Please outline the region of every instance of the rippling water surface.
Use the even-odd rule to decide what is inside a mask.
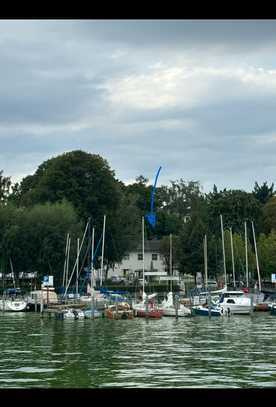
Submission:
[[[256,313],[252,316],[233,316],[229,318],[215,318],[197,317],[180,319],[168,318],[147,321],[142,319],[115,321],[105,319],[68,321],[55,320],[32,313],[6,313],[0,313],[0,345],[1,349],[0,370],[0,388],[10,387],[71,388],[125,387],[182,388],[188,387],[225,388],[276,387],[276,317],[265,313]]]

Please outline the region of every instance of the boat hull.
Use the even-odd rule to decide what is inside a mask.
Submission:
[[[160,310],[147,310],[149,311],[143,310],[137,310],[136,309],[135,314],[137,317],[146,318],[158,319],[162,318],[163,312]]]
[[[209,313],[209,309],[201,306],[196,306],[192,308],[192,312],[194,315],[205,316],[213,316],[217,317],[222,316],[223,312],[221,309],[211,309]]]
[[[21,312],[26,310],[27,306],[27,302],[22,300],[0,300],[0,310],[4,311],[13,312]]]
[[[163,313],[163,316],[172,317],[177,317],[175,316],[182,317],[187,317],[191,315],[191,311],[188,308],[184,307],[187,309],[181,309],[183,308],[178,309],[177,314],[174,307],[167,307],[169,308],[164,308],[162,309]]]

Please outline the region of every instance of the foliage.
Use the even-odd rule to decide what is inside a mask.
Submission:
[[[2,204],[6,204],[9,196],[11,185],[11,181],[10,177],[5,177],[3,174],[3,170],[0,170],[0,205]]]
[[[0,208],[0,222],[1,226],[0,243],[2,257],[5,258],[5,272],[10,272],[9,268],[9,259],[12,259],[13,268],[16,274],[20,272],[32,272],[37,271],[40,279],[44,275],[51,274],[55,276],[56,280],[60,281],[62,278],[66,237],[67,233],[71,233],[72,241],[71,259],[76,256],[76,249],[73,242],[76,242],[77,236],[80,236],[82,229],[72,205],[64,201],[62,203],[50,204],[38,204],[31,208],[17,208],[10,205]]]
[[[266,204],[269,200],[271,198],[275,195],[274,188],[274,183],[272,183],[270,187],[267,184],[267,182],[264,182],[260,187],[256,181],[254,187],[253,193],[252,191],[254,197],[262,204]]]

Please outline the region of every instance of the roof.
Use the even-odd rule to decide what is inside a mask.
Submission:
[[[149,252],[158,253],[160,252],[160,240],[154,239],[150,240],[145,240],[144,243],[144,248],[145,252]],[[142,241],[135,244],[135,242],[132,246],[133,248],[129,251],[134,252],[141,253],[142,251]]]

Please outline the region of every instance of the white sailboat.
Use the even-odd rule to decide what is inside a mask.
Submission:
[[[162,310],[158,309],[154,303],[154,298],[155,298],[157,294],[156,293],[149,295],[148,296],[145,292],[145,265],[144,258],[145,260],[144,239],[144,217],[142,217],[142,250],[143,264],[143,268],[142,293],[142,299],[140,302],[132,304],[132,308],[134,311],[135,315],[139,317],[160,318],[162,317]]]
[[[239,314],[250,314],[251,310],[251,299],[245,295],[244,291],[232,291],[228,290],[227,285],[226,263],[225,258],[224,237],[223,224],[222,215],[220,215],[221,224],[223,255],[224,272],[225,278],[225,288],[226,288],[225,292],[221,295],[218,303],[219,307],[223,308],[224,313]],[[234,274],[234,263],[233,248],[232,251],[233,272]],[[232,235],[232,230],[231,233]]]
[[[167,299],[164,299],[161,305],[161,307],[164,316],[179,317],[183,317],[191,315],[191,310],[187,307],[180,303],[178,304],[174,304],[173,298],[172,285],[172,279],[171,282],[171,289],[167,296]],[[172,236],[170,233],[170,276],[172,277],[173,272],[172,271]],[[177,309],[175,308],[178,307]]]
[[[2,298],[0,301],[0,311],[13,311],[11,312],[25,311],[27,307],[27,301],[19,299],[8,299]]]

